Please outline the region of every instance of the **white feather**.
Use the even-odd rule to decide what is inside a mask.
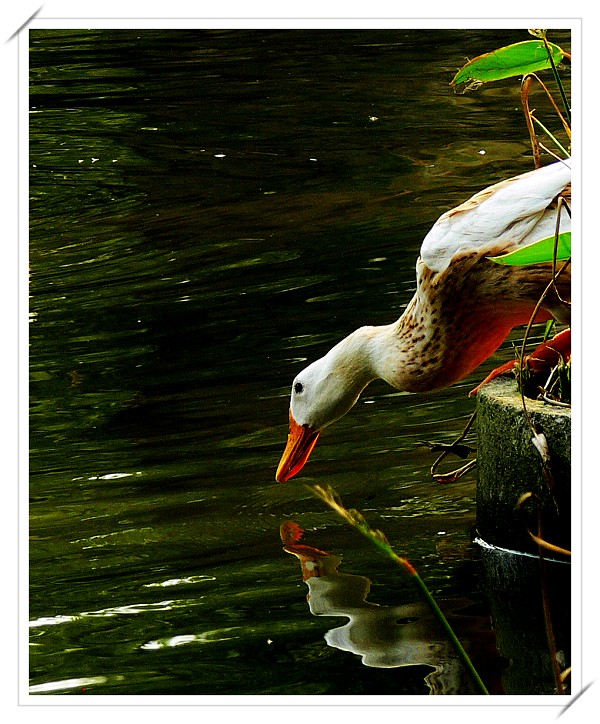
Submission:
[[[544,213],[551,202],[570,183],[571,167],[563,160],[498,183],[476,194],[463,204],[443,214],[434,225],[423,241],[421,249],[421,258],[432,271],[443,272],[457,253],[480,249],[488,245],[510,244],[522,247],[543,238],[548,226],[545,222]],[[569,229],[567,213],[561,217],[561,232]],[[548,235],[554,232],[553,225]]]

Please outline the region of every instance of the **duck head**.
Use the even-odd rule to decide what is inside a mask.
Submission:
[[[326,356],[314,362],[297,375],[292,384],[289,415],[289,432],[287,444],[276,472],[276,480],[281,483],[290,479],[302,470],[314,448],[323,429],[343,416],[352,408],[364,388],[372,378],[364,373],[357,361],[361,355],[356,355],[356,346],[346,338],[329,352]]]

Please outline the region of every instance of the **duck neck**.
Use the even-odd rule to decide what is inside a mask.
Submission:
[[[497,350],[512,328],[522,320],[510,314],[499,314],[482,306],[466,308],[464,319],[447,319],[441,314],[421,303],[416,294],[400,318],[393,324],[380,327],[372,327],[367,334],[370,364],[373,374],[397,389],[409,392],[427,392],[447,387],[464,378]]]
[[[423,392],[437,389],[447,386],[463,376],[462,362],[453,345],[448,342],[445,326],[438,324],[430,324],[434,320],[426,319],[419,298],[415,295],[400,318],[392,324],[381,326],[361,328],[354,333],[362,342],[362,367],[371,379],[381,378],[394,388],[409,392]]]
[[[412,324],[402,325],[410,319],[410,304],[400,319],[389,325],[362,327],[354,333],[362,341],[362,350],[364,375],[369,378],[369,382],[375,379],[382,379],[396,389],[407,391],[416,391],[420,388],[417,382],[419,376],[418,366],[413,363],[415,353],[420,347],[419,333],[399,334],[401,329],[412,330]]]
[[[400,318],[392,324],[380,326],[368,326],[357,329],[330,351],[332,363],[341,371],[349,386],[351,395],[356,398],[370,382],[376,379],[382,379],[396,389],[408,392],[427,392],[448,386],[462,378],[481,361],[462,347],[453,344],[448,340],[447,330],[440,326],[435,327],[419,322],[418,308],[413,300]],[[511,327],[501,331],[491,348],[482,354],[483,359],[492,353]]]
[[[392,386],[404,390],[412,390],[409,377],[411,369],[409,347],[399,343],[397,333],[398,321],[392,324],[380,326],[364,326],[357,329],[345,338],[326,355],[327,369],[336,368],[346,382],[351,395],[356,398],[369,383],[377,379],[382,379]]]
[[[380,376],[375,360],[377,355],[374,353],[373,336],[380,327],[361,327],[353,332],[334,346],[324,358],[327,372],[335,369],[351,388],[352,394],[358,396],[367,385]]]

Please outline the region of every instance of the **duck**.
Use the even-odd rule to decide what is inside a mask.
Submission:
[[[424,238],[416,264],[416,291],[399,318],[390,324],[375,326],[361,326],[300,372],[292,381],[289,410],[289,434],[275,477],[278,482],[287,482],[303,469],[324,429],[348,413],[368,385],[376,379],[382,379],[395,389],[412,393],[424,393],[448,387],[465,378],[498,349],[514,327],[528,323],[537,306],[536,322],[553,319],[570,326],[570,267],[560,276],[553,290],[537,305],[551,277],[552,264],[543,263],[520,267],[496,264],[489,259],[510,252],[571,228],[570,215],[567,205],[558,203],[558,196],[570,197],[571,159],[557,161],[496,183],[476,193],[465,202],[443,214]]]

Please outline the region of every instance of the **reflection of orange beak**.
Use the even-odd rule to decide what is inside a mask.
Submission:
[[[290,412],[290,429],[286,446],[278,467],[276,474],[276,479],[279,483],[287,481],[297,474],[303,467],[307,461],[317,441],[320,434],[319,430],[316,431],[307,425],[299,425],[295,420]]]

